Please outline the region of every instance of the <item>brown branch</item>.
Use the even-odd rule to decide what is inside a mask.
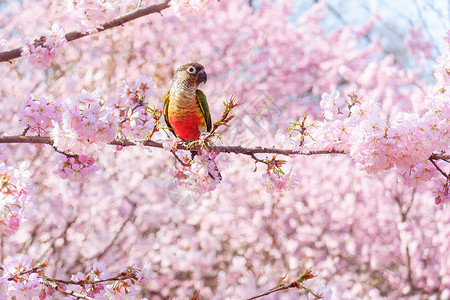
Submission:
[[[131,279],[136,279],[136,274],[134,273],[128,273],[125,271],[113,277],[110,277],[106,279],[92,280],[83,280],[79,281],[71,280],[67,280],[52,278],[45,276],[41,276],[47,281],[54,282],[69,285],[76,285],[80,286],[89,285],[93,285],[106,282],[117,281]]]
[[[294,281],[290,284],[286,286],[282,286],[274,289],[272,289],[266,292],[252,297],[245,300],[251,300],[263,297],[273,293],[285,290],[292,288],[298,288],[298,283]]]
[[[112,20],[101,25],[104,28],[98,28],[95,32],[89,33],[88,32],[84,33],[76,31],[73,31],[66,34],[65,37],[68,42],[112,28],[123,25],[123,24],[144,16],[154,13],[161,13],[161,11],[169,7],[169,0],[166,0],[160,3],[152,5],[142,8],[138,7],[134,10],[117,17]],[[0,62],[9,61],[16,58],[21,57],[22,47],[17,48],[9,51],[0,52]]]
[[[444,171],[438,166],[434,160],[434,158],[430,157],[429,160],[433,165],[445,178],[449,179],[450,177],[450,173],[448,174],[444,173],[446,172]]]
[[[297,280],[292,282],[288,285],[283,285],[279,286],[261,294],[245,299],[246,300],[251,300],[263,297],[273,293],[289,289],[291,288],[302,289],[308,294],[309,292],[314,297],[319,300],[321,297],[311,290],[303,285],[303,284],[298,281],[302,281],[301,280]]]
[[[73,291],[63,291],[59,289],[56,289],[57,291],[66,295],[74,297],[76,299],[94,300],[95,298],[90,297],[87,295],[80,294]],[[53,288],[55,288],[54,286]]]
[[[218,151],[222,153],[228,153],[243,154],[251,156],[254,154],[277,154],[289,156],[290,155],[307,155],[330,154],[345,154],[343,151],[333,150],[326,151],[324,150],[303,152],[302,150],[285,149],[281,149],[273,147],[257,147],[251,148],[239,146],[213,146],[209,147],[209,151]],[[47,144],[53,147],[53,142],[50,137],[32,136],[0,136],[0,144],[12,144],[16,143],[33,144]],[[152,140],[141,140],[119,139],[115,139],[109,143],[111,145],[127,147],[125,146],[135,146],[139,144],[146,146],[163,149],[163,144]],[[177,145],[177,150],[201,151],[200,145],[196,145],[189,147],[184,144]]]
[[[209,147],[209,151],[218,151],[222,153],[227,153],[242,154],[251,156],[255,154],[277,154],[289,156],[292,155],[300,155],[305,156],[327,154],[346,154],[345,152],[338,150],[330,150],[304,151],[300,149],[283,149],[272,147],[244,147],[240,146],[213,146]],[[47,144],[53,146],[53,142],[50,137],[32,136],[23,136],[20,135],[16,136],[0,136],[0,144],[13,144],[17,143],[32,144]],[[115,139],[109,143],[111,145],[127,147],[125,146],[135,146],[139,144],[146,146],[163,149],[163,144],[152,140]],[[196,145],[191,147],[180,143],[177,147],[178,150],[197,151],[201,151],[200,146]],[[445,160],[450,160],[450,154],[432,154],[429,159],[438,160],[438,159]]]

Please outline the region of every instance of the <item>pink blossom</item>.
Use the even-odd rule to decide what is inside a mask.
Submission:
[[[435,204],[438,205],[442,204],[447,205],[449,205],[450,203],[450,194],[449,189],[450,185],[449,180],[445,180],[439,189],[437,190],[435,200]]]
[[[94,30],[103,28],[102,24],[110,20],[114,17],[115,13],[114,0],[82,0],[78,1],[70,1],[69,8],[71,11],[73,19],[80,27],[80,31],[85,32],[90,30]]]
[[[38,68],[45,68],[49,67],[51,62],[58,56],[62,53],[65,46],[67,42],[64,31],[61,26],[57,24],[53,24],[51,30],[48,31],[38,39],[36,39],[32,42],[28,41],[25,41],[25,45],[22,51],[22,55],[28,58],[29,62],[34,66]]]
[[[120,134],[129,138],[138,138],[142,139],[153,130],[155,120],[148,106],[148,102],[154,94],[154,91],[156,84],[148,79],[145,75],[141,75],[135,82],[135,86],[131,87],[123,80],[123,87],[119,90],[120,96],[116,105],[118,108],[118,114],[121,119],[120,124]]]
[[[150,274],[152,270],[151,269],[151,265],[147,263],[138,271],[138,272],[136,276],[138,280],[139,283],[144,285],[148,283],[150,279]]]
[[[71,276],[71,280],[73,281],[77,281],[78,282],[82,281],[86,279],[86,277],[83,273],[79,272],[77,272],[77,274]]]
[[[195,156],[192,163],[188,166],[184,166],[180,169],[176,168],[172,168],[170,172],[176,184],[182,188],[200,194],[213,191],[221,180],[221,176],[216,164],[212,157],[214,155],[204,151],[202,153]]]
[[[282,147],[288,149],[296,149],[299,147],[300,143],[300,136],[296,135],[288,136],[284,134],[278,134],[277,133],[276,138],[281,141]]]
[[[337,89],[331,93],[333,94],[323,93],[322,96],[322,100],[320,101],[320,105],[323,110],[324,115],[325,119],[331,120],[336,119],[343,119],[347,117],[349,113],[349,107],[344,98],[340,97],[340,93]]]
[[[37,273],[32,273],[27,276],[24,276],[22,281],[13,282],[9,287],[8,292],[9,297],[14,297],[21,299],[26,298],[24,299],[29,299],[35,296],[39,296],[41,283],[39,281]]]
[[[432,49],[432,44],[429,42],[424,40],[423,35],[423,30],[421,27],[417,26],[409,29],[408,34],[405,39],[405,43],[409,52],[414,55],[422,55],[425,59],[430,58]]]
[[[91,181],[97,171],[101,168],[95,165],[94,166],[95,159],[91,157],[84,155],[80,155],[77,157],[67,156],[62,156],[62,160],[58,164],[57,168],[54,173],[63,179],[67,179],[71,181],[78,182],[87,182]]]
[[[26,105],[19,112],[20,118],[21,116],[20,123],[21,125],[29,128],[28,132],[32,134],[42,135],[43,136],[48,135],[51,130],[53,126],[51,121],[61,122],[62,107],[60,106],[62,105],[59,99],[51,100],[46,97],[41,97],[40,99],[36,99],[30,94]]]
[[[162,144],[164,149],[168,151],[176,152],[177,148],[178,145],[183,143],[183,141],[181,139],[177,138],[173,139],[167,139],[163,140]]]
[[[171,0],[169,3],[174,13],[177,17],[182,19],[184,15],[188,13],[188,8],[196,10],[197,12],[202,10],[206,7],[204,6],[210,1],[208,0]]]
[[[62,125],[53,121],[53,128],[51,132],[55,147],[62,151],[78,154],[92,154],[102,148],[109,142],[115,138],[117,131],[117,120],[113,110],[104,105],[104,101],[100,97],[99,93],[95,91],[90,93],[83,89],[79,98],[67,98],[63,104]]]
[[[24,255],[19,259],[15,257],[7,257],[3,265],[4,270],[10,275],[8,276],[13,276],[27,270],[31,265],[31,258],[26,255]]]
[[[108,278],[108,273],[106,269],[106,267],[104,263],[96,262],[93,264],[92,273],[96,276],[93,278],[97,278],[101,280],[104,279]]]
[[[297,179],[295,175],[292,175],[290,171],[288,174],[280,175],[270,172],[263,174],[261,180],[262,185],[268,193],[272,194],[276,192],[278,193],[281,192],[293,189],[297,184]]]
[[[23,213],[23,210],[30,198],[27,192],[28,189],[27,184],[30,174],[27,170],[27,163],[21,164],[20,168],[16,169],[12,167],[7,167],[5,163],[0,162],[0,183],[1,181],[0,190],[0,233],[9,235],[16,231],[19,227],[26,219]]]
[[[316,289],[314,292],[317,296],[319,296],[321,300],[330,300],[333,292],[332,291],[329,287],[328,289],[325,284],[320,284]],[[308,300],[309,298],[309,293],[308,295]],[[312,298],[315,299],[315,298],[316,297]]]

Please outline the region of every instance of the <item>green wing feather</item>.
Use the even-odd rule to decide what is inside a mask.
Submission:
[[[176,136],[176,135],[169,121],[168,113],[168,109],[170,98],[170,90],[166,92],[163,99],[163,111],[164,117],[166,124],[169,128],[172,133]]]
[[[202,91],[198,89],[196,92],[197,96],[197,100],[200,107],[204,116],[207,129],[208,133],[211,130],[212,126],[211,117],[209,107],[207,101],[206,96]]]

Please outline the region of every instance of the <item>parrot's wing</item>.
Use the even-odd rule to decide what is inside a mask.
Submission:
[[[200,107],[204,116],[207,129],[208,133],[211,129],[212,127],[211,117],[209,107],[207,101],[206,96],[202,91],[198,89],[196,92],[197,96],[197,100]]]
[[[165,121],[171,132],[176,136],[176,135],[169,121],[168,113],[168,109],[170,98],[170,90],[166,92],[163,99],[163,112]]]

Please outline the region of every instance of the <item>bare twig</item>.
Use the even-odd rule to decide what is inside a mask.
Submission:
[[[169,7],[169,0],[162,1],[163,2],[145,7],[141,8],[139,5],[135,10],[124,14],[115,18],[109,22],[102,24],[102,28],[98,28],[96,32],[90,33],[86,32],[86,33],[75,31],[70,32],[65,35],[66,40],[69,42],[92,34],[110,29],[119,26],[136,19],[153,13],[161,13],[161,11]],[[0,52],[0,62],[7,61],[23,56],[21,55],[22,47],[17,48],[8,51]]]

